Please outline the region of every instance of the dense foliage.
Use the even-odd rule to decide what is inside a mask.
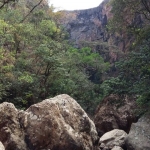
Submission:
[[[105,81],[102,86],[106,88],[105,89],[104,93],[106,94],[115,93],[122,95],[120,94],[129,94],[136,95],[138,104],[142,105],[145,111],[149,110],[150,106],[150,90],[149,92],[150,84],[150,14],[150,1],[144,0],[113,0],[111,1],[113,17],[110,22],[108,27],[111,33],[113,32],[117,32],[121,34],[127,35],[128,34],[132,41],[130,48],[119,62],[116,63],[116,67],[118,68],[119,72],[119,73],[118,77],[114,78],[109,78],[111,79]]]
[[[63,32],[63,29],[57,23],[57,19],[62,15],[57,13],[53,13],[53,8],[49,8],[37,1],[33,1],[30,3],[27,1],[11,1],[0,10],[0,39],[1,37],[0,46],[0,102],[6,101],[14,103],[18,108],[25,108],[46,98],[65,93],[68,94],[77,100],[90,114],[99,102],[99,97],[102,96],[99,90],[100,89],[99,85],[92,81],[91,76],[95,79],[96,77],[101,83],[101,75],[109,68],[109,64],[104,62],[103,58],[98,53],[92,53],[90,48],[83,48],[79,50],[71,47],[67,44],[66,37],[67,34]]]
[[[131,42],[130,48],[125,53],[120,61],[115,64],[119,75],[104,81],[102,78],[109,68],[109,63],[106,63],[100,55],[87,47],[80,49],[72,48],[67,42],[67,34],[59,24],[59,18],[63,16],[63,12],[53,13],[54,7],[49,8],[44,0],[25,1],[27,0],[20,1],[11,0],[6,3],[0,2],[0,73],[0,102],[6,101],[14,103],[19,108],[25,108],[44,99],[65,93],[76,99],[87,112],[91,113],[95,108],[102,98],[112,93],[116,93],[120,95],[129,94],[138,96],[137,102],[147,111],[150,106],[150,94],[149,90],[150,84],[150,8],[150,2],[146,0],[111,0],[113,17],[110,21],[108,27],[110,33],[113,34],[117,32],[123,37],[129,37]]]

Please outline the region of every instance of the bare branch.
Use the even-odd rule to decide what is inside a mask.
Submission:
[[[23,21],[22,19],[20,23],[23,23],[27,18],[33,11],[35,8],[41,4],[43,0],[40,0],[40,2],[34,6],[24,18]]]
[[[150,13],[150,3],[146,0],[141,0],[141,2],[144,6],[148,13]]]
[[[9,3],[9,0],[7,1],[3,1],[3,3],[0,7],[1,10],[5,5]]]
[[[11,2],[15,2],[17,0],[3,0],[3,3],[1,0],[2,5],[0,6],[0,10],[1,9],[7,4]]]

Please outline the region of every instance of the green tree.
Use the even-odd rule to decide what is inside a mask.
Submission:
[[[93,53],[91,49],[89,48],[76,49],[67,44],[66,38],[66,34],[60,25],[57,19],[62,15],[58,13],[54,15],[51,10],[43,9],[38,6],[28,16],[28,14],[37,3],[37,0],[33,6],[27,8],[26,1],[18,1],[15,6],[1,9],[0,22],[0,58],[0,102],[7,101],[14,103],[18,108],[25,108],[46,98],[52,97],[56,95],[65,93],[75,98],[82,106],[86,110],[90,113],[93,112],[101,97],[100,84],[102,81],[102,76],[109,68],[109,63],[104,62],[103,58],[97,53]]]
[[[112,9],[111,11],[113,15],[112,20],[111,18],[109,28],[115,31],[123,32],[130,31],[134,32],[134,35],[136,31],[137,32],[136,28],[144,27],[144,26],[149,24],[150,16],[149,17],[150,9],[150,2],[146,0],[111,0],[110,3],[112,7]]]
[[[102,85],[103,87],[107,87],[105,91],[106,94],[114,93],[123,94],[129,94],[136,95],[138,104],[142,104],[143,108],[148,111],[149,107],[150,107],[149,92],[149,88],[150,76],[149,72],[150,60],[149,62],[150,56],[150,35],[149,37],[150,30],[149,26],[150,20],[149,16],[150,10],[150,2],[145,0],[113,0],[111,1],[113,17],[108,26],[110,30],[110,32],[117,32],[121,34],[124,33],[124,35],[130,34],[130,39],[132,35],[132,42],[130,46],[130,50],[127,51],[126,54],[123,59],[116,63],[116,65],[119,71],[119,74],[117,78],[112,78],[109,80],[105,81]]]

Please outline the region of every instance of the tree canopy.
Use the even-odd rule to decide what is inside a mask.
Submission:
[[[31,5],[25,1],[19,1],[14,4],[9,3],[0,9],[0,39],[1,37],[0,46],[0,102],[6,101],[14,103],[18,107],[23,109],[28,107],[32,104],[36,103],[44,99],[60,94],[66,93],[78,100],[79,103],[90,113],[91,113],[99,102],[102,93],[99,90],[99,84],[101,81],[101,77],[109,68],[109,63],[104,62],[103,58],[97,53],[93,53],[91,49],[89,48],[76,49],[67,43],[66,34],[63,29],[58,23],[58,19],[62,14],[54,13],[52,7],[48,8],[42,5],[41,6],[41,1],[31,1]],[[96,83],[94,78],[99,79]]]
[[[137,96],[137,100],[138,104],[142,105],[144,111],[147,110],[148,112],[150,105],[150,98],[149,100],[150,91],[149,93],[150,83],[150,48],[150,1],[144,0],[112,0],[111,3],[112,7],[112,11],[113,17],[110,21],[108,27],[110,30],[110,32],[117,32],[121,34],[123,33],[128,34],[130,34],[129,38],[132,38],[132,42],[130,45],[130,47],[124,56],[120,61],[116,63],[116,65],[119,71],[119,74],[117,78],[110,78],[110,80],[105,81],[102,86],[107,88],[105,89],[105,93],[108,94],[112,93],[125,94],[131,94]]]

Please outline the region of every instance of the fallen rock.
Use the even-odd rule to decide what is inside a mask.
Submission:
[[[94,118],[94,122],[98,132],[99,136],[101,136],[105,133],[114,129],[119,129],[123,130],[128,133],[130,129],[132,123],[137,121],[137,117],[135,115],[134,111],[136,107],[135,98],[126,96],[122,97],[117,96],[119,95],[114,95],[112,94],[104,99],[103,101],[98,107],[95,114]]]
[[[131,129],[127,137],[125,143],[126,141],[126,146],[128,150],[150,150],[150,132],[149,127],[150,129],[150,116],[145,116],[141,118],[140,118],[138,122],[137,123],[133,123],[131,127]]]
[[[57,150],[71,150],[75,149],[80,150],[90,150],[94,149],[94,144],[98,139],[96,129],[94,124],[87,115],[77,102],[69,96],[64,94],[63,94],[50,99],[47,99],[37,104],[33,105],[28,109],[25,111],[21,111],[19,114],[20,121],[21,125],[24,130],[25,134],[25,140],[29,149],[32,150],[40,150],[44,149]]]
[[[99,142],[100,148],[111,149],[115,147],[115,146],[124,147],[125,143],[125,139],[127,135],[127,133],[122,130],[115,129],[111,131],[106,133],[100,138]]]
[[[94,145],[98,140],[97,132],[94,124],[77,102],[68,95],[63,94],[50,99],[47,99],[41,102],[30,107],[25,111],[21,111],[17,110],[13,104],[5,102],[0,105],[0,140],[4,145],[6,150],[49,150],[71,150],[75,149],[80,150],[99,150]]]
[[[0,142],[0,150],[5,150],[5,149],[4,145]]]
[[[0,140],[4,145],[6,150],[27,150],[26,144],[24,140],[24,133],[20,126],[18,115],[18,111],[12,103],[9,103],[5,102],[1,104],[0,105]]]

